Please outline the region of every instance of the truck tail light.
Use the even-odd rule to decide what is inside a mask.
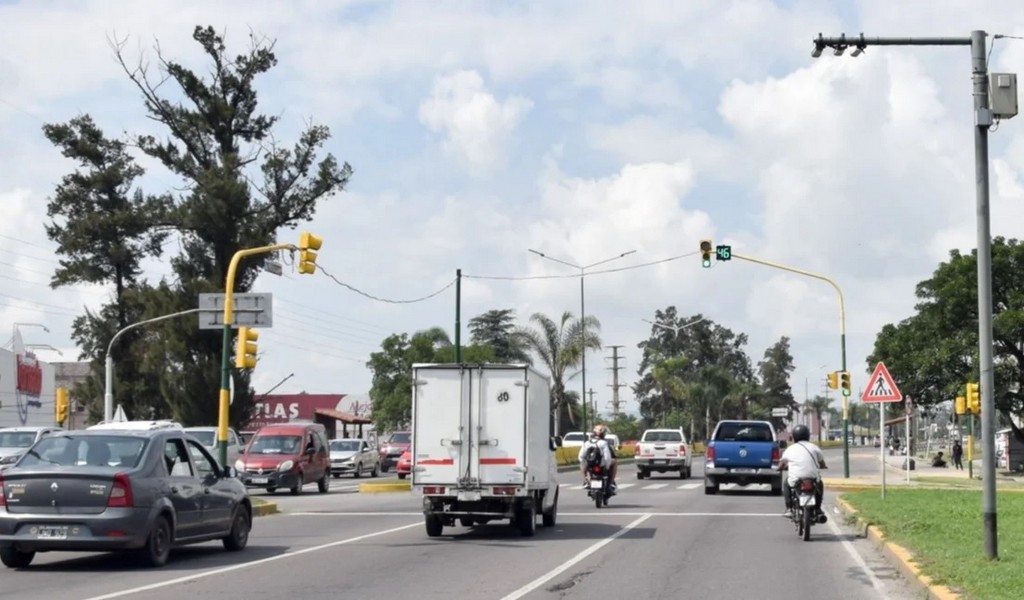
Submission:
[[[516,496],[517,487],[493,487],[493,494],[497,496]]]
[[[775,446],[772,450],[772,455],[771,460],[773,464],[777,464],[781,458],[781,449]]]
[[[714,447],[708,447],[705,451],[705,456],[707,462],[713,463],[715,458],[715,451]]]
[[[680,444],[679,448],[679,452],[680,456],[685,457],[686,455],[686,448],[685,444]]]
[[[428,495],[443,495],[446,489],[442,486],[427,486],[423,488],[423,494]]]
[[[6,496],[3,481],[3,477],[0,473],[0,507],[6,507]]]

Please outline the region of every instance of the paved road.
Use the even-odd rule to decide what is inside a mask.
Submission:
[[[229,555],[216,543],[176,551],[166,568],[155,570],[131,566],[119,555],[41,554],[29,570],[4,572],[0,596],[28,600],[130,598],[162,599],[237,598],[276,598],[298,593],[303,598],[449,598],[486,599],[625,598],[658,599],[747,597],[766,600],[811,597],[818,599],[903,599],[915,596],[868,543],[840,530],[834,520],[814,530],[811,543],[801,542],[789,521],[779,517],[782,501],[756,486],[705,497],[699,477],[685,481],[665,476],[639,482],[630,466],[620,472],[622,490],[607,509],[595,509],[578,485],[576,473],[563,473],[558,524],[553,528],[539,527],[535,538],[523,538],[506,525],[446,529],[446,536],[434,539],[426,537],[418,499],[410,494],[353,494],[342,491],[343,479],[331,494],[276,495],[284,514],[258,519],[247,551]]]

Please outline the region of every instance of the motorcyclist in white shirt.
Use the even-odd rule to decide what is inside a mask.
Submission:
[[[593,428],[592,436],[581,447],[578,456],[579,461],[583,478],[583,487],[587,487],[589,483],[589,477],[585,457],[588,449],[593,446],[596,446],[600,452],[602,457],[601,464],[602,468],[607,469],[609,473],[611,487],[614,492],[616,485],[617,461],[614,459],[610,444],[605,438],[608,428],[600,423]]]
[[[800,424],[793,428],[792,435],[793,443],[785,449],[781,457],[778,469],[782,471],[788,471],[783,477],[783,496],[785,500],[786,511],[783,516],[790,516],[793,509],[791,493],[791,488],[796,485],[799,479],[811,478],[816,480],[815,493],[818,509],[822,514],[823,483],[821,479],[820,469],[827,469],[822,451],[818,446],[810,442],[810,431],[807,426]]]

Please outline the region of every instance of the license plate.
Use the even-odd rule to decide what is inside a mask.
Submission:
[[[736,468],[731,470],[733,471],[731,472],[736,473],[751,474],[755,472],[755,469],[749,468]]]
[[[590,484],[590,488],[593,489],[602,489],[603,487],[603,482],[601,481],[591,481]]]
[[[250,480],[254,484],[265,484],[269,482],[269,478],[263,477],[255,477]]]
[[[37,531],[37,538],[42,539],[55,539],[62,540],[67,538],[67,527],[39,527]]]
[[[654,464],[659,465],[667,465],[668,461],[666,460],[656,460],[655,459]]]
[[[816,498],[812,495],[801,495],[799,498],[799,502],[800,506],[816,506]]]

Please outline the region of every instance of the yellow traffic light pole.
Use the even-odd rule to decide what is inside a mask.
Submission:
[[[803,275],[824,281],[830,284],[838,294],[840,311],[839,317],[841,344],[841,371],[847,373],[846,333],[845,328],[845,302],[843,292],[836,282],[830,278],[823,275],[777,263],[739,254],[732,252],[731,257]],[[850,391],[844,387],[843,391],[843,439],[844,461],[844,477],[849,479],[849,420],[848,397]]]
[[[315,273],[316,253],[308,250],[318,250],[323,242],[320,238],[304,232],[300,238],[300,246],[288,243],[239,250],[233,256],[229,266],[226,278],[223,320],[223,334],[221,387],[219,395],[218,428],[217,440],[219,459],[223,468],[227,466],[227,448],[230,398],[230,378],[231,374],[229,356],[233,316],[233,290],[238,264],[245,257],[282,250],[300,250],[302,254],[302,262],[300,266],[300,273]],[[256,331],[248,330],[253,336],[246,335],[245,344],[254,343]],[[249,362],[240,361],[245,366],[249,366]],[[255,355],[253,358],[251,365],[255,366]]]

